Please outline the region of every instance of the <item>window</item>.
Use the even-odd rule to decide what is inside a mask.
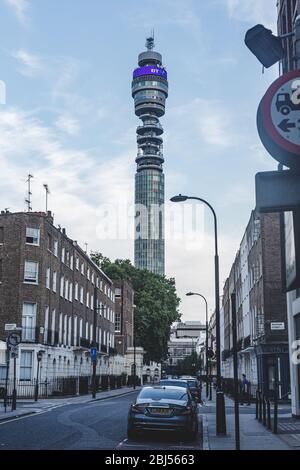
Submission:
[[[22,350],[21,352],[20,365],[20,375],[19,377],[21,381],[29,381],[32,379],[32,375],[33,355],[33,351],[26,351]]]
[[[33,228],[27,227],[26,230],[26,243],[38,246],[40,242],[40,230],[37,228]]]
[[[73,337],[73,345],[76,346],[77,346],[77,316],[74,317],[74,322]]]
[[[69,287],[69,301],[72,302],[73,298],[73,283],[70,282]]]
[[[94,307],[94,297],[92,294],[91,297],[90,308],[93,309]]]
[[[55,292],[56,294],[57,286],[57,273],[55,272],[53,272],[53,277],[52,286],[53,292]]]
[[[89,335],[89,325],[87,321],[86,324],[85,338],[88,339]]]
[[[95,275],[93,271],[91,278],[91,281],[94,286],[95,283]]]
[[[68,327],[67,319],[67,315],[64,315],[64,321],[63,338],[63,344],[66,345],[67,343],[67,325]]]
[[[100,284],[100,290],[103,291],[103,282],[101,279]]]
[[[80,258],[76,257],[76,269],[79,270],[79,259]]]
[[[37,262],[33,262],[25,261],[24,274],[24,281],[25,283],[38,284],[38,264]]]
[[[50,289],[50,268],[49,266],[46,270],[46,288],[49,289]]]
[[[26,302],[23,303],[22,316],[22,340],[25,341],[35,341],[35,331],[36,323],[37,305],[36,303]]]
[[[83,334],[83,321],[81,317],[79,324],[79,337],[81,338]]]
[[[86,306],[89,307],[89,292],[87,292],[86,299]]]
[[[60,282],[60,296],[63,297],[64,295],[64,276],[62,276]]]
[[[93,341],[93,326],[91,323],[90,328],[90,341]]]
[[[82,263],[81,268],[81,274],[84,275],[85,268],[84,263]]]
[[[71,255],[70,260],[70,269],[73,270],[73,262],[74,260],[73,255]]]
[[[90,279],[90,269],[88,266],[87,271],[87,277],[89,281]]]
[[[68,250],[66,253],[66,263],[69,267],[70,261],[70,255]]]
[[[69,287],[69,282],[67,279],[65,282],[65,299],[68,300],[69,290],[68,291]]]
[[[68,346],[71,346],[71,341],[72,335],[71,337],[72,329],[72,317],[70,316],[68,320]]]
[[[57,258],[58,254],[58,242],[56,239],[54,242],[54,254]]]
[[[59,317],[59,343],[62,344],[63,336],[63,319],[62,312]]]
[[[47,344],[48,337],[49,321],[49,308],[47,305],[45,308],[45,312],[44,329],[44,343]]]
[[[84,294],[83,287],[80,287],[80,301],[83,305],[84,301]]]
[[[115,318],[115,331],[117,332],[121,332],[121,315],[120,313],[116,313]]]
[[[65,260],[65,249],[63,246],[61,254],[61,260],[64,264]]]
[[[121,291],[122,293],[121,288],[116,288],[115,291],[115,296],[117,297],[121,297]]]
[[[75,293],[74,294],[75,300],[78,300],[78,284],[76,281],[75,286]]]
[[[97,276],[96,281],[96,287],[99,288],[99,279]]]
[[[55,344],[55,326],[56,314],[56,310],[54,309],[52,310],[51,327],[51,343],[52,345]]]

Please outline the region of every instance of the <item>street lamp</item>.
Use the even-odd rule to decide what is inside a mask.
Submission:
[[[42,359],[43,351],[42,352],[41,350],[37,352],[37,374],[35,388],[35,395],[34,399],[37,403],[38,400],[39,384],[39,377],[40,363]]]
[[[208,304],[207,299],[202,295],[203,294],[190,292],[185,295],[187,296],[198,296],[202,298],[205,302],[206,310],[206,378],[207,376],[206,383],[206,398],[208,398],[209,394],[209,390],[208,385],[209,387],[208,380],[209,373],[208,358]]]
[[[220,339],[220,310],[219,287],[219,266],[218,243],[217,217],[214,209],[208,201],[198,197],[191,197],[180,194],[171,198],[171,202],[184,202],[188,200],[195,200],[204,203],[212,212],[214,219],[215,257],[215,300],[216,322],[216,342],[217,364],[217,388],[216,411],[216,429],[217,435],[226,435],[225,404],[224,395],[221,384],[221,362]]]

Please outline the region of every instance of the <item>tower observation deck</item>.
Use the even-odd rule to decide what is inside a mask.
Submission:
[[[147,50],[139,55],[138,60],[139,67],[133,71],[132,95],[134,99],[135,113],[143,123],[137,129],[137,170],[135,178],[135,266],[142,269],[147,269],[157,274],[164,275],[165,269],[164,207],[165,197],[165,189],[163,167],[164,160],[163,155],[163,129],[159,120],[165,113],[165,103],[168,96],[168,87],[167,72],[162,63],[162,55],[154,50],[154,37],[149,37],[146,43]]]

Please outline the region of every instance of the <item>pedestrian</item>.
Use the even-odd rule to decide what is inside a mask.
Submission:
[[[246,374],[242,374],[241,391],[241,405],[245,404],[244,403],[244,401],[246,401],[248,406],[250,406],[250,383],[247,379]]]

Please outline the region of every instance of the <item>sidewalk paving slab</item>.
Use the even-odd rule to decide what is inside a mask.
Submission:
[[[246,409],[248,413],[240,413],[240,430],[241,450],[291,450],[296,447],[291,447],[287,441],[269,431],[260,423],[255,418],[255,405],[248,406],[239,407]],[[233,412],[234,402],[229,398],[225,396],[227,436],[216,436],[216,405],[214,396],[212,401],[205,402],[199,413],[203,416],[203,450],[235,450],[235,416]],[[288,407],[282,406],[281,411],[288,410]],[[289,416],[287,414],[283,416]]]

